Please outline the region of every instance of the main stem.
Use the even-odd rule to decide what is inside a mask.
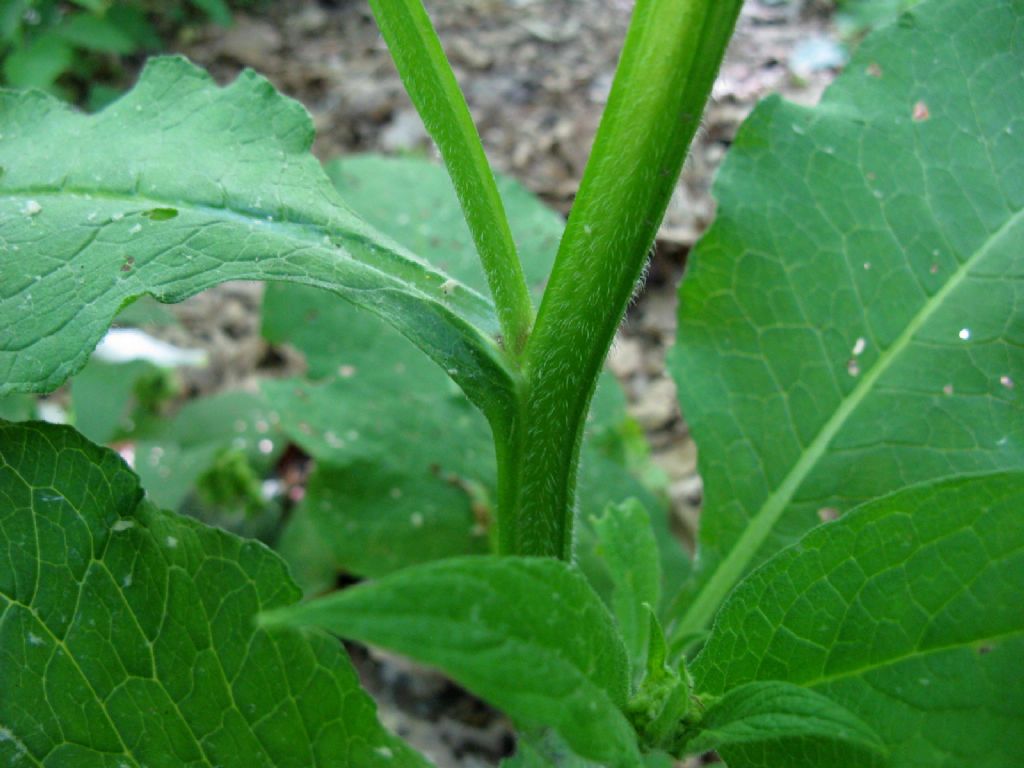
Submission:
[[[522,376],[517,409],[495,433],[498,449],[499,553],[571,557],[576,475],[584,423],[600,370],[641,274],[732,33],[742,0],[637,0],[613,87],[537,318],[522,359]]]

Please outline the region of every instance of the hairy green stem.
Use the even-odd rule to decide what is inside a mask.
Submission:
[[[483,265],[496,308],[507,351],[514,357],[521,352],[530,331],[534,311],[503,204],[469,109],[427,13],[420,0],[370,0],[370,4],[408,94],[440,151],[450,175]]]
[[[741,6],[741,0],[638,0],[607,106],[524,357],[521,407],[508,434],[510,441],[499,453],[499,552],[570,558],[576,473],[584,423],[599,372],[642,270],[697,127]]]

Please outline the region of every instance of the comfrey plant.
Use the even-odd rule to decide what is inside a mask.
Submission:
[[[297,577],[321,544],[368,581],[303,603],[283,559],[264,546],[156,507],[119,456],[70,428],[32,422],[0,423],[0,763],[16,766],[422,766],[428,761],[380,725],[336,635],[390,649],[436,667],[510,716],[520,736],[509,766],[670,765],[673,758],[715,750],[730,766],[1011,766],[1024,752],[1024,409],[1024,34],[1021,0],[928,0],[867,40],[816,109],[766,100],[742,127],[718,181],[719,218],[697,248],[681,291],[679,342],[670,361],[699,454],[706,493],[697,558],[689,564],[640,501],[605,497],[598,513],[575,498],[585,424],[605,356],[641,272],[739,11],[739,0],[638,0],[593,153],[536,310],[525,276],[543,243],[504,212],[525,207],[548,228],[552,220],[490,172],[468,110],[426,14],[417,0],[370,0],[407,88],[444,159],[492,298],[483,297],[444,228],[422,238],[410,229],[381,234],[364,194],[392,215],[414,200],[426,221],[442,217],[401,174],[435,185],[434,170],[371,159],[323,169],[309,153],[313,129],[306,111],[248,71],[225,89],[181,58],[152,60],[133,91],[95,116],[80,115],[39,91],[0,95],[0,365],[2,393],[51,391],[80,369],[120,308],[145,293],[170,303],[229,279],[259,279],[327,289],[268,315],[269,333],[296,341],[329,383],[267,386],[302,416],[279,415],[319,461],[307,491],[331,512],[279,542]],[[493,492],[467,468],[451,484],[483,535],[433,548],[447,505],[405,494],[384,453],[354,449],[391,418],[410,447],[464,467],[476,459],[447,436],[473,421],[453,392],[430,397],[387,357],[400,341],[381,335],[357,367],[336,350],[367,332],[338,296],[390,323],[437,363],[488,421],[495,455]],[[380,519],[329,507],[358,474],[380,484]],[[376,523],[400,544],[364,558],[345,547]],[[362,431],[333,431],[343,392]],[[395,507],[411,524],[388,529]]]

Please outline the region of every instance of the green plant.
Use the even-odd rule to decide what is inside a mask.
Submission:
[[[279,544],[282,552],[350,562],[372,581],[303,603],[280,558],[262,546],[154,507],[120,459],[65,426],[0,424],[0,755],[13,765],[424,765],[425,760],[380,726],[341,649],[315,626],[432,664],[512,716],[521,740],[510,765],[645,765],[715,749],[731,766],[1009,765],[1024,748],[1024,618],[1016,602],[1024,583],[1024,407],[1020,401],[1024,126],[1024,8],[1016,1],[929,0],[863,43],[846,73],[814,111],[767,100],[744,125],[718,183],[719,219],[697,250],[681,291],[680,342],[673,359],[682,403],[699,445],[707,494],[697,562],[680,565],[643,504],[614,497],[574,528],[576,478],[586,419],[603,360],[641,271],[740,6],[738,2],[650,0],[637,5],[605,117],[535,318],[528,284],[536,280],[503,210],[517,193],[496,184],[424,9],[416,2],[373,0],[374,9],[410,94],[442,152],[495,305],[479,294],[454,256],[450,276],[400,243],[448,252],[447,232],[372,226],[341,202],[336,187],[373,196],[373,175],[332,165],[330,178],[310,155],[310,118],[251,72],[223,90],[178,58],[153,61],[134,90],[96,116],[83,117],[38,92],[0,96],[0,319],[1,392],[50,390],[77,371],[122,305],[145,293],[172,302],[229,278],[287,281],[332,291],[304,299],[308,322],[268,309],[266,332],[304,347],[314,380],[265,386],[261,398],[237,401],[239,433],[290,437],[319,458],[307,492],[323,504],[359,479],[385,489],[404,518],[406,491],[435,493],[437,517],[383,535],[413,542],[384,565],[338,549],[310,510]],[[406,483],[382,448],[400,423],[418,463],[435,433],[476,434],[475,413],[433,380],[418,392],[382,360],[422,365],[404,342],[333,299],[337,294],[383,318],[429,355],[488,420],[495,453],[493,498],[479,451],[444,442],[453,481]],[[209,422],[173,426],[178,454],[244,467],[245,498],[254,499],[256,474],[241,446],[226,454]],[[414,543],[439,528],[449,504],[487,511],[478,522],[493,539],[436,537],[437,548],[419,562]],[[599,394],[588,462],[629,465],[630,448]],[[356,403],[352,436],[320,427],[343,402]],[[341,360],[323,330],[361,340]],[[324,573],[298,573],[316,592]]]
[[[125,77],[119,58],[162,48],[161,29],[169,25],[180,25],[188,19],[189,10],[183,3],[152,3],[145,0],[77,0],[69,4],[58,0],[5,0],[0,6],[0,56],[3,84],[15,87],[43,89],[64,97],[85,102],[92,108],[99,108],[117,96],[117,82]],[[224,0],[193,0],[192,4],[217,24],[230,25],[232,15]]]

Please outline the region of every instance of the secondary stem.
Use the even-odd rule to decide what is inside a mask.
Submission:
[[[501,198],[470,112],[427,13],[420,0],[370,0],[370,4],[406,89],[430,134],[438,146],[450,175],[483,265],[496,308],[507,351],[516,358],[525,343],[533,320],[533,307]]]
[[[638,0],[632,18],[613,87],[523,361],[524,382],[520,408],[508,433],[509,442],[499,452],[499,552],[570,557],[576,472],[584,422],[600,370],[645,263],[732,32],[742,0]]]

